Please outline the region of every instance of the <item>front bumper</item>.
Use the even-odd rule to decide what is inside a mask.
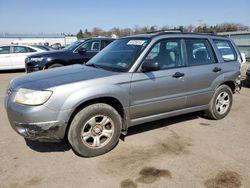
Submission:
[[[37,106],[31,106],[16,104],[13,100],[15,94],[6,95],[5,100],[5,106],[7,113],[8,118],[12,128],[19,134],[28,139],[33,140],[41,141],[58,142],[64,138],[68,122],[68,118],[71,114],[71,110],[63,110],[61,111],[53,110],[43,105]]]
[[[42,70],[42,69],[39,64],[40,63],[42,62],[33,62],[29,60],[31,59],[27,58],[25,60],[25,69],[26,73],[29,73],[38,71]]]
[[[40,66],[32,66],[26,65],[25,69],[26,73],[37,72],[35,71],[43,70],[38,67]]]
[[[58,142],[62,139],[60,135],[65,131],[64,127],[66,127],[66,123],[65,125],[63,125],[59,122],[56,121],[52,122],[46,122],[32,123],[28,123],[12,122],[11,125],[14,130],[19,134],[25,138],[31,140],[33,140],[45,142]]]

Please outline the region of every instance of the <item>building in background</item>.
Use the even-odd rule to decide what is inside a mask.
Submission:
[[[249,60],[250,60],[250,32],[248,31],[238,31],[236,32],[228,32],[218,33],[218,35],[222,35],[230,37],[235,43],[238,47],[240,51],[246,54],[246,59]]]
[[[18,44],[37,45],[48,45],[50,46],[54,44],[59,44],[62,46],[66,46],[77,40],[77,38],[73,36],[68,36],[57,34],[0,34],[0,45]]]

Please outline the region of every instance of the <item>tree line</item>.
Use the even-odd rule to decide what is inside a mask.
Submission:
[[[136,26],[133,28],[121,28],[115,27],[107,31],[104,30],[98,27],[94,27],[90,32],[88,29],[83,30],[81,28],[77,35],[76,35],[78,39],[81,38],[93,37],[100,36],[108,36],[115,35],[119,37],[131,35],[148,33],[163,30],[161,31],[168,30],[179,30],[185,32],[194,32],[209,33],[213,33],[215,34],[221,32],[243,31],[249,31],[249,27],[240,23],[221,23],[223,24],[210,25],[204,24],[197,26],[192,25],[172,27],[166,25],[161,27],[153,25],[154,26],[143,26],[145,27]]]

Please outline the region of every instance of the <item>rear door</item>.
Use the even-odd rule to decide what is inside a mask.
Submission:
[[[240,63],[238,62],[242,62],[241,55],[239,51],[237,56],[237,48],[238,47],[234,47],[231,41],[226,39],[225,40],[221,39],[214,39],[213,41],[218,52],[221,57],[221,60],[220,60],[223,72],[225,73],[224,78],[225,76],[225,80],[233,80],[237,78],[239,74],[240,68]]]
[[[3,69],[1,70],[7,69],[11,69],[12,67],[12,62],[10,56],[11,58],[10,50],[10,46],[1,46],[0,49],[0,70]]]
[[[208,39],[192,38],[188,39],[185,39],[187,59],[188,64],[187,77],[187,107],[191,107],[198,106],[207,105],[211,99],[214,90],[213,85],[214,82],[221,82],[223,79],[222,75],[222,68],[216,57],[215,53]]]
[[[141,72],[133,73],[131,85],[130,118],[135,119],[157,115],[164,115],[164,113],[184,108],[186,104],[186,97],[185,93],[186,89],[186,68],[184,64],[183,57],[183,44],[181,39],[165,39],[167,40],[162,40],[156,43],[150,51],[144,60],[143,63],[147,61],[156,62],[160,65],[160,70],[156,71],[146,72]]]

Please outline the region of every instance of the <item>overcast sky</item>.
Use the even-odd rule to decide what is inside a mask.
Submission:
[[[35,34],[37,33],[58,34],[62,32],[75,34],[81,29],[91,29],[94,27],[99,27],[106,30],[116,27],[124,28],[127,27],[134,28],[136,25],[141,26],[149,26],[153,25],[162,26],[166,25],[171,26],[187,25],[192,24],[197,26],[200,23],[205,23],[211,25],[227,22],[235,22],[250,26],[250,13],[249,15],[250,0],[239,0],[235,1],[231,0],[175,0],[171,1],[163,0],[82,0],[21,0],[0,0],[0,33],[15,33],[13,34],[30,33]]]

